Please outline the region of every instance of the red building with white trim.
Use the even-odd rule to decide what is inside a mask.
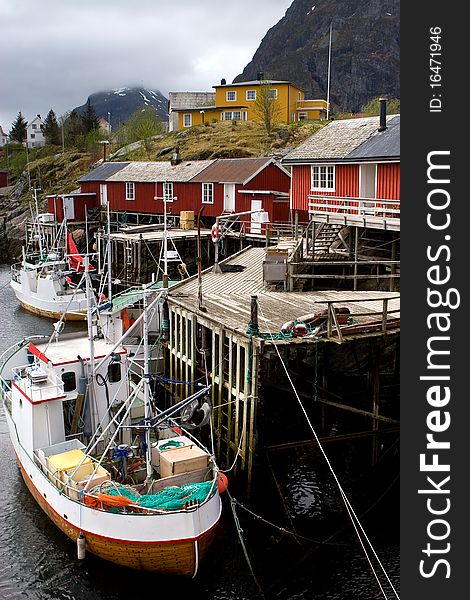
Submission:
[[[283,159],[283,163],[291,166],[291,210],[298,213],[300,221],[323,222],[379,229],[400,230],[400,115],[385,116],[384,111],[382,116],[338,121],[333,121],[292,151]]]
[[[169,162],[113,162],[105,163],[79,179],[81,194],[95,194],[102,206],[109,200],[111,211],[164,214],[163,197],[174,200],[167,204],[167,212],[177,215],[182,211],[192,211],[196,214],[204,206],[204,217],[215,217],[225,213],[263,209],[268,213],[270,222],[286,222],[289,218],[289,202],[290,174],[281,164],[270,157],[191,161],[181,161],[176,164]]]

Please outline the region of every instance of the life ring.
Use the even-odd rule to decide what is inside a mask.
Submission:
[[[218,241],[219,237],[219,230],[218,225],[214,224],[212,227],[211,232],[211,237],[213,242],[215,243]]]

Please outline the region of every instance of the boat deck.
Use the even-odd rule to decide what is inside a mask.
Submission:
[[[34,345],[38,352],[46,359],[51,361],[54,366],[76,362],[80,359],[90,360],[90,343],[86,334],[73,334],[71,335],[62,335],[57,342],[47,342]],[[100,359],[107,355],[112,348],[114,344],[103,339],[94,340],[94,355],[95,359]],[[125,354],[126,350],[120,345],[114,352],[117,354]]]

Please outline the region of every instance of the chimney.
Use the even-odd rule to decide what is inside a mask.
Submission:
[[[222,78],[220,84],[221,85],[223,86],[226,85],[226,79],[224,78]]]
[[[381,132],[385,131],[387,129],[386,118],[386,109],[387,99],[385,98],[381,98],[379,99],[380,105],[380,115],[379,126],[378,131]]]
[[[258,72],[257,76],[257,80],[260,81],[264,80],[264,72]]]
[[[175,166],[181,163],[182,162],[181,157],[179,152],[179,148],[177,147],[174,152],[171,159],[171,165],[174,166]]]

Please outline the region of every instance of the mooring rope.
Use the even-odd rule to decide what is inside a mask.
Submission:
[[[299,396],[283,359],[276,344],[273,344],[296,398],[316,441],[341,494],[342,498],[367,560],[376,579],[379,587],[385,599],[387,600],[387,596],[379,579],[368,552],[365,547],[363,539],[364,538],[378,563],[395,596],[399,600],[399,596],[384,567],[373,547],[340,483],[316,432],[310,420]],[[270,331],[268,322],[259,305],[259,310],[265,322],[268,331]],[[276,341],[273,336],[272,341]]]

